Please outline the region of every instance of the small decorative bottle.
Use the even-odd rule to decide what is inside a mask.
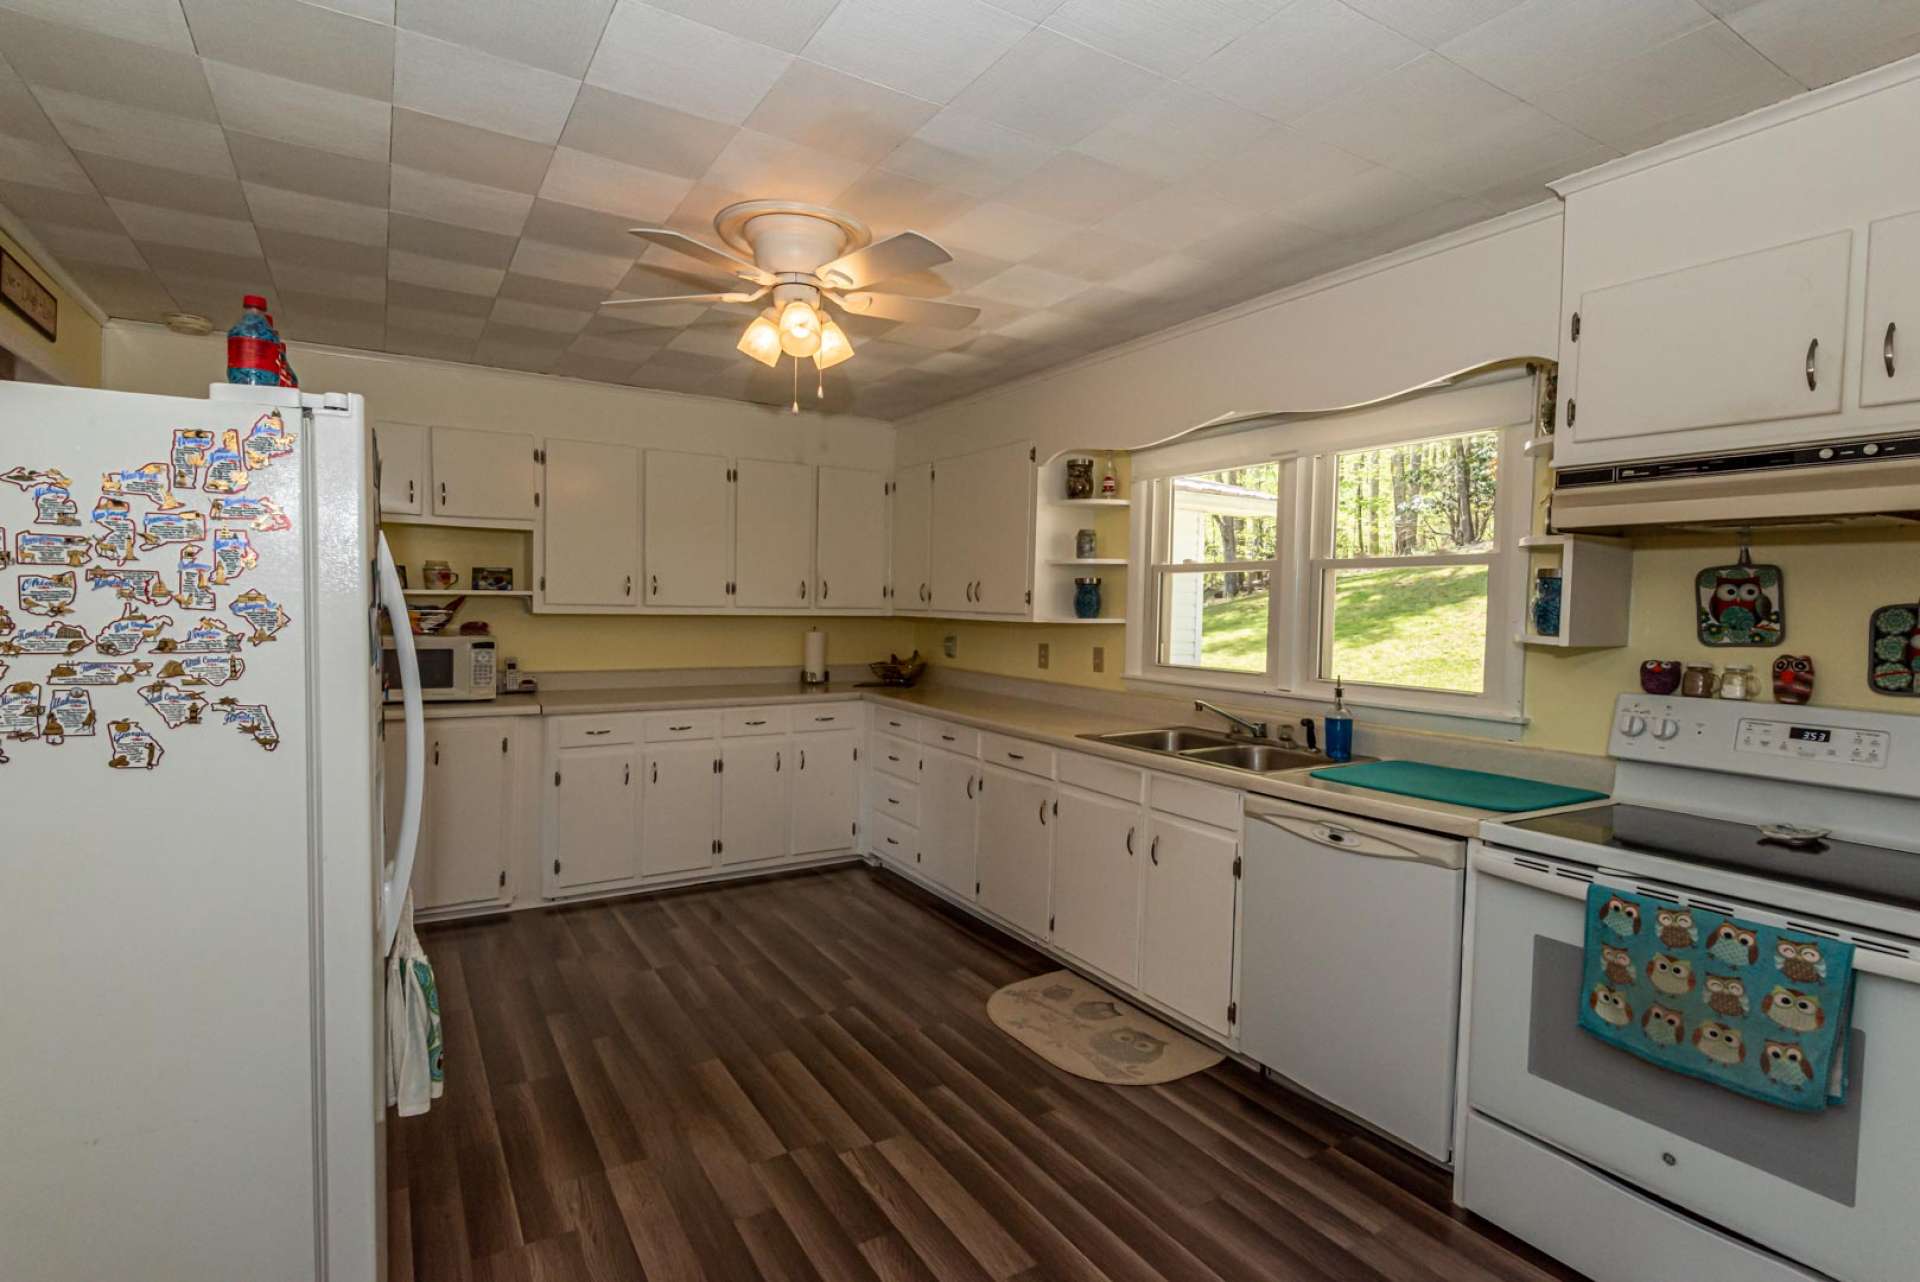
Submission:
[[[1323,718],[1323,726],[1326,754],[1330,760],[1337,762],[1349,761],[1352,756],[1352,738],[1353,722],[1350,714],[1344,707],[1344,691],[1342,682],[1336,676],[1335,705],[1332,711]]]
[[[1102,498],[1111,499],[1118,497],[1117,480],[1112,456],[1110,452],[1106,457],[1104,471],[1100,486],[1100,494]]]
[[[1562,579],[1559,569],[1543,568],[1537,574],[1532,608],[1535,632],[1542,637],[1555,637],[1560,634],[1562,609]]]
[[[1083,619],[1100,618],[1101,606],[1101,579],[1097,577],[1084,577],[1074,579],[1076,587],[1074,605],[1076,617]]]

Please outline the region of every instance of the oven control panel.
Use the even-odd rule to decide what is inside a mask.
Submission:
[[[1875,711],[1753,703],[1746,701],[1624,694],[1617,698],[1608,747],[1614,758],[1920,797],[1920,717]]]
[[[1891,735],[1883,731],[1838,728],[1819,724],[1742,718],[1738,725],[1738,749],[1743,752],[1760,753],[1812,761],[1842,762],[1874,768],[1885,768]]]

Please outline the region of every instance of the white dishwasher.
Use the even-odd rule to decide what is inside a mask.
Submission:
[[[1466,840],[1263,798],[1247,798],[1247,866],[1244,873],[1240,1003],[1241,1048],[1250,1058],[1442,1163],[1451,1159]]]

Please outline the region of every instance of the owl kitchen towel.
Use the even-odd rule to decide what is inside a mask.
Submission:
[[[1742,921],[1692,905],[1630,894],[1597,883],[1588,890],[1584,966],[1578,1017],[1581,1028],[1611,1045],[1658,1065],[1785,1108],[1812,1113],[1844,1101],[1847,1081],[1845,1060],[1853,986],[1852,943]]]

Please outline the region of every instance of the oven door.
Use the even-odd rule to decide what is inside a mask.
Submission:
[[[1920,1253],[1920,1218],[1914,1203],[1920,1160],[1920,984],[1898,974],[1920,975],[1911,961],[1860,952],[1853,1015],[1850,1082],[1846,1103],[1817,1114],[1795,1113],[1659,1068],[1606,1046],[1578,1028],[1585,894],[1593,869],[1476,847],[1472,869],[1472,957],[1467,1094],[1471,1109],[1564,1150],[1714,1224],[1839,1278],[1911,1282]],[[1623,888],[1686,896],[1686,889],[1621,878]],[[1735,902],[1735,915],[1775,916]],[[1698,897],[1726,906],[1726,897],[1701,891]]]

